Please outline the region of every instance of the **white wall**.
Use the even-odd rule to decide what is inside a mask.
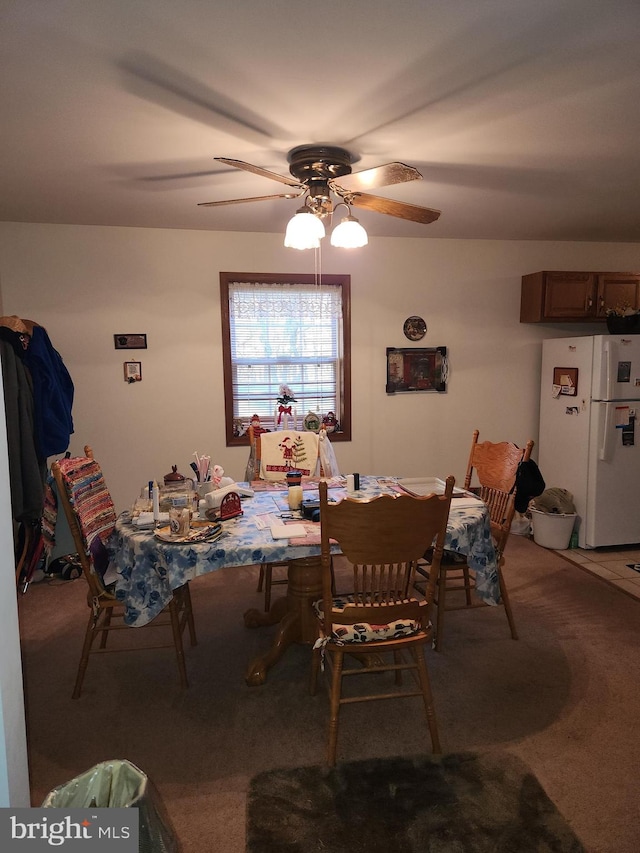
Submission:
[[[44,325],[70,372],[76,388],[72,453],[90,443],[102,464],[119,510],[127,506],[143,484],[170,471],[172,463],[186,474],[194,451],[207,454],[235,478],[242,478],[248,451],[225,446],[219,304],[219,271],[313,273],[314,254],[282,248],[282,235],[0,223],[0,277],[4,311]],[[638,270],[638,244],[553,243],[373,238],[369,246],[353,253],[325,247],[322,258],[323,272],[350,273],[352,282],[353,442],[334,444],[341,469],[396,474],[464,475],[472,431],[479,427],[482,437],[522,442],[537,437],[539,369],[542,337],[576,332],[576,327],[538,327],[519,323],[520,276],[541,269]],[[402,331],[403,320],[415,313],[425,318],[429,332],[419,345],[449,347],[451,369],[448,394],[385,394],[386,347],[409,345]],[[113,333],[147,333],[148,350],[114,350]],[[123,361],[141,359],[143,382],[130,385],[123,381]]]

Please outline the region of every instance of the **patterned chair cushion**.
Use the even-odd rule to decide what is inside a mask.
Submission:
[[[402,619],[386,624],[361,623],[353,624],[343,624],[333,623],[332,640],[341,644],[352,643],[363,643],[409,636],[422,629],[420,623],[414,620]],[[343,611],[354,604],[354,595],[344,595],[333,599],[333,611]],[[319,600],[313,603],[313,609],[318,619],[322,622],[324,618],[323,601]]]

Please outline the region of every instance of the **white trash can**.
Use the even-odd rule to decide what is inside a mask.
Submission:
[[[573,513],[554,513],[531,509],[532,518],[533,536],[535,543],[544,547],[556,550],[564,550],[568,549],[577,514]]]

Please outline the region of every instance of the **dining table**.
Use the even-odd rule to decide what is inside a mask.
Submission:
[[[241,500],[242,515],[220,522],[223,531],[212,541],[174,541],[152,529],[140,529],[127,511],[119,516],[108,545],[116,573],[115,595],[124,606],[124,622],[131,626],[142,626],[152,621],[170,601],[174,590],[202,575],[225,568],[253,566],[268,562],[288,562],[287,594],[275,600],[267,613],[251,606],[243,615],[245,627],[252,628],[277,624],[278,628],[269,648],[249,664],[245,677],[247,685],[256,686],[265,683],[269,669],[277,662],[292,643],[313,644],[318,634],[317,619],[312,608],[312,603],[322,597],[320,550],[320,524],[297,517],[288,509],[286,485],[278,482],[259,481],[248,485],[255,493]],[[484,502],[459,489],[452,500],[444,548],[463,554],[476,576],[477,595],[489,605],[498,605],[500,598],[499,580],[488,510]],[[384,493],[397,494],[406,491],[401,478],[361,474],[358,490],[348,493],[351,498],[368,499]],[[328,480],[329,500],[339,500],[347,496],[346,478],[336,477]],[[301,523],[305,534],[275,539],[271,526],[275,524],[295,524],[297,534]],[[318,498],[317,480],[309,478],[303,481],[304,501]],[[337,543],[332,550],[340,553]]]

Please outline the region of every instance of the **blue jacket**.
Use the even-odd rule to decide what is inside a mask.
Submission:
[[[31,340],[24,354],[24,362],[29,369],[32,377],[34,401],[34,428],[36,448],[39,459],[45,460],[50,456],[63,453],[67,450],[73,429],[72,408],[74,393],[73,383],[60,355],[54,348],[45,329],[34,324]]]

